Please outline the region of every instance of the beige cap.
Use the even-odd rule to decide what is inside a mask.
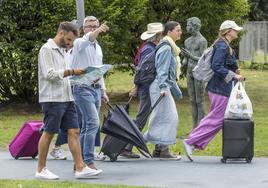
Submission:
[[[229,29],[233,29],[237,31],[240,31],[244,28],[239,26],[233,21],[231,20],[227,20],[225,21],[224,21],[221,25],[219,30],[222,31],[220,30]]]

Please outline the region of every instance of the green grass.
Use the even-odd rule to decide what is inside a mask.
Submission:
[[[0,187],[3,188],[77,188],[75,187],[84,188],[141,188],[140,186],[136,186],[118,185],[107,185],[93,184],[83,183],[79,183],[68,181],[63,182],[43,181],[33,180],[29,181],[21,180],[0,180]]]
[[[268,103],[268,89],[267,85],[268,81],[268,71],[246,70],[242,69],[241,73],[247,78],[246,83],[246,90],[253,104],[255,127],[255,156],[261,156],[268,157],[268,139],[266,139],[268,135],[268,119],[266,106]],[[35,110],[19,105],[12,105],[0,111],[0,148],[6,148],[11,139],[12,139],[19,129],[23,122],[29,119],[43,119],[39,109],[34,108]],[[128,92],[132,86],[132,76],[125,72],[124,73],[118,72],[106,79],[106,84],[112,104],[126,103],[128,99]],[[189,103],[189,99],[187,95],[185,80],[180,80],[179,84],[182,88],[184,94],[184,98],[177,105],[179,113],[179,127],[177,136],[178,140],[177,144],[170,148],[176,153],[183,152],[181,140],[183,136],[191,131],[191,109]],[[212,141],[204,151],[200,151],[194,154],[201,155],[208,155],[221,156],[221,132]],[[138,102],[135,98],[131,103],[130,108],[130,116],[134,118],[137,111]],[[103,105],[101,111],[101,120],[106,112],[105,105]],[[206,97],[206,112],[209,108],[209,102]],[[152,150],[152,144],[148,144],[150,150]]]
[[[262,157],[268,157],[268,118],[267,114],[268,94],[268,89],[267,85],[268,81],[268,71],[244,70],[243,68],[241,72],[247,78],[246,83],[246,90],[253,104],[255,127],[255,156]],[[42,119],[42,115],[40,112],[40,108],[35,106],[28,106],[24,104],[13,104],[0,109],[0,149],[5,149],[10,141],[18,131],[22,124],[27,120],[31,119],[33,120]],[[126,103],[128,99],[128,92],[132,86],[132,77],[127,72],[121,73],[117,72],[106,79],[106,84],[112,104]],[[42,188],[79,187],[96,187],[101,188],[110,187],[121,188],[130,187],[132,186],[118,185],[113,186],[109,185],[96,185],[71,182],[52,182],[42,181],[0,180],[0,187],[7,188],[15,187],[20,188]],[[171,147],[171,150],[176,153],[183,153],[181,138],[182,137],[191,130],[191,109],[189,103],[189,99],[187,95],[185,79],[179,82],[179,84],[182,88],[184,94],[184,98],[177,105],[180,120],[179,123],[179,127],[177,137],[178,137],[177,144]],[[221,131],[212,141],[204,151],[199,151],[195,152],[195,155],[206,155],[221,156]],[[134,118],[137,111],[138,102],[135,98],[131,103],[130,108],[130,115]],[[103,105],[101,109],[101,119],[107,111]],[[206,95],[206,112],[209,108],[209,102]],[[147,144],[152,152],[153,144]]]

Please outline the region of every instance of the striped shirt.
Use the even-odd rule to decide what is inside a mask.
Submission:
[[[72,95],[70,83],[68,77],[64,77],[64,71],[66,68],[66,63],[64,59],[64,49],[57,46],[53,39],[49,39],[41,48],[39,52],[38,61],[38,73],[39,95],[39,102],[66,102],[74,100]]]

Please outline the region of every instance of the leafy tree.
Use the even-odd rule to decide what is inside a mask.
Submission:
[[[144,21],[148,22],[153,21],[161,21],[164,23],[169,20],[173,20],[178,21],[181,23],[183,31],[181,42],[188,37],[188,35],[185,30],[186,26],[186,19],[194,16],[200,18],[202,22],[202,26],[201,31],[210,43],[214,41],[217,36],[218,30],[221,23],[225,20],[229,19],[234,20],[238,23],[241,24],[245,22],[245,19],[242,18],[247,15],[249,11],[249,6],[247,0],[225,0],[221,1],[217,0],[179,0],[181,1],[173,0],[150,0],[147,14],[145,14],[149,16]]]
[[[249,20],[252,21],[261,21],[268,20],[268,1],[266,0],[249,0],[250,7]]]
[[[186,19],[194,16],[201,18],[202,26],[201,31],[204,36],[208,41],[210,45],[216,38],[218,34],[218,30],[220,25],[223,21],[228,19],[235,20],[239,24],[243,24],[246,20],[242,18],[248,15],[249,10],[249,6],[247,0],[225,0],[221,1],[217,0],[179,0],[181,1],[173,0],[148,0],[146,16],[140,25],[143,26],[143,30],[140,30],[140,34],[143,31],[147,23],[152,22],[159,21],[163,23],[167,22],[169,20],[174,20],[180,22],[183,30],[182,38],[178,43],[179,46],[183,47],[183,42],[189,35],[186,31]],[[182,76],[183,78],[186,70],[182,70],[183,74]],[[236,43],[236,48],[238,48],[238,43]]]
[[[99,18],[101,22],[107,21],[110,28],[108,33],[100,36],[98,40],[99,40],[103,49],[104,55],[104,63],[108,63],[117,65],[122,70],[129,70],[129,65],[131,65],[133,61],[133,56],[135,55],[137,44],[140,43],[139,38],[140,31],[139,27],[139,23],[144,20],[144,16],[146,8],[146,4],[147,0],[108,0],[104,1],[100,0],[93,0],[91,1],[87,1],[85,6],[86,12],[90,12],[90,15],[94,15]]]
[[[199,17],[202,22],[202,26],[201,31],[211,44],[216,37],[220,23],[227,19],[232,19],[240,24],[244,23],[242,18],[248,14],[249,8],[247,0],[175,0],[87,0],[85,3],[85,11],[86,15],[95,15],[102,23],[105,19],[110,27],[109,33],[100,35],[99,41],[103,47],[104,59],[104,63],[108,63],[116,65],[122,70],[129,69],[129,65],[132,65],[133,59],[136,51],[141,42],[140,37],[141,33],[146,30],[146,25],[151,22],[160,22],[164,23],[169,20],[175,20],[180,22],[184,30],[182,39],[178,44],[182,47],[184,39],[189,36],[185,33],[186,19],[193,16]],[[48,1],[44,0],[18,0],[14,1],[6,0],[0,0],[0,95],[0,100],[21,100],[30,102],[37,101],[37,58],[39,49],[48,38],[54,37],[58,26],[61,21],[74,19],[76,11],[75,1],[71,0],[63,0],[59,1],[53,0]]]
[[[60,1],[52,0],[48,1],[44,0],[18,0],[20,1],[1,0],[0,17],[0,96],[0,100],[21,100],[29,102],[37,101],[37,95],[38,91],[37,86],[37,58],[39,49],[48,38],[54,37],[60,22],[66,20],[72,20],[75,16],[75,2],[70,0]]]

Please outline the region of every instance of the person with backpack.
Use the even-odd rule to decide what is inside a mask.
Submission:
[[[137,69],[141,67],[141,64],[146,56],[150,54],[155,51],[155,47],[159,42],[162,37],[163,26],[162,23],[157,22],[155,23],[149,23],[147,26],[147,31],[143,32],[141,36],[141,40],[146,41],[141,45],[140,50],[139,49],[135,58],[135,65]],[[139,96],[139,106],[138,113],[137,113],[135,121],[139,129],[142,130],[144,127],[146,123],[147,119],[146,115],[147,115],[151,107],[150,95],[149,90],[150,83],[147,83],[143,84],[136,84],[130,92],[128,96],[133,97]],[[126,146],[126,147],[120,155],[127,158],[137,158],[141,157],[139,155],[132,152],[132,150],[133,146],[130,144]]]
[[[163,38],[160,42],[157,47],[162,46],[156,51],[155,60],[156,76],[154,80],[151,84],[149,89],[150,91],[151,105],[155,104],[158,99],[162,96],[164,96],[159,103],[154,109],[149,119],[149,127],[144,136],[145,140],[151,142],[156,145],[153,154],[154,158],[170,159],[177,160],[181,159],[181,156],[177,156],[173,154],[169,151],[169,145],[176,144],[176,137],[178,125],[178,115],[174,98],[178,100],[182,98],[182,93],[176,82],[177,78],[180,73],[180,60],[179,56],[180,52],[180,48],[174,43],[178,40],[180,40],[182,32],[181,27],[179,23],[174,21],[169,21],[164,25]]]
[[[224,115],[225,111],[232,88],[232,82],[245,79],[240,74],[236,60],[235,54],[231,47],[229,46],[232,41],[237,38],[238,34],[243,28],[237,25],[234,21],[226,20],[221,25],[219,31],[219,35],[218,39],[214,43],[214,50],[211,63],[211,67],[215,74],[214,73],[212,77],[209,81],[207,86],[210,103],[210,110],[207,116],[202,119],[197,127],[193,129],[188,138],[183,140],[184,149],[189,160],[193,162],[192,153],[194,149],[204,150],[208,144],[222,128],[224,119]]]

